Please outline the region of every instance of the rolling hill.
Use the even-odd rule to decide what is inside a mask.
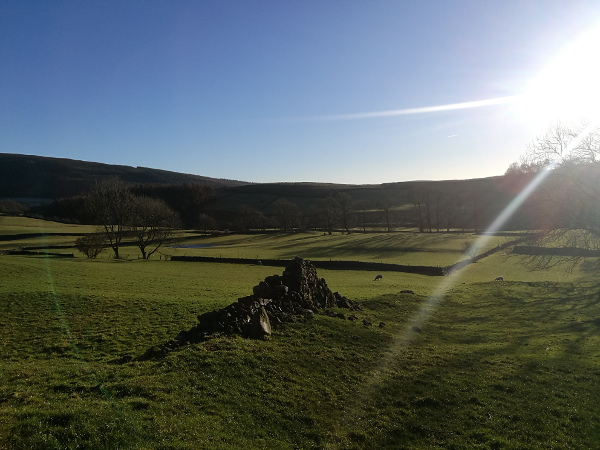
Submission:
[[[150,168],[107,164],[67,159],[5,153],[0,153],[0,198],[9,199],[30,199],[29,203],[36,203],[33,199],[44,200],[52,200],[79,195],[89,190],[99,179],[115,177],[129,184],[167,184],[198,183],[215,188],[239,186],[247,183],[239,181],[212,178],[196,175],[186,174]]]
[[[461,216],[469,215],[469,227],[477,229],[487,224],[512,200],[529,178],[494,177],[466,180],[416,181],[366,185],[319,183],[250,183],[241,181],[212,178],[148,168],[106,164],[65,159],[15,154],[0,153],[0,200],[14,200],[31,207],[77,196],[85,193],[100,179],[115,177],[132,186],[200,184],[210,186],[213,192],[212,197],[202,205],[201,211],[219,219],[223,223],[232,223],[242,206],[254,208],[269,218],[277,215],[276,201],[283,199],[294,203],[305,217],[314,215],[320,200],[342,193],[349,197],[357,210],[371,213],[367,220],[382,223],[381,215],[382,205],[387,204],[394,212],[394,222],[414,225],[415,192],[419,194],[424,207],[439,209],[433,216],[442,216],[439,202],[457,201],[455,208],[461,210]],[[513,219],[512,227],[522,225],[524,214]],[[52,215],[66,217],[55,210]],[[433,227],[445,228],[443,224],[437,223]]]

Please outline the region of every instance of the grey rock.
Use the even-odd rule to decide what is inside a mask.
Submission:
[[[263,338],[271,335],[271,326],[270,322],[269,317],[265,309],[262,306],[257,313],[253,315],[249,323],[248,332],[248,337],[252,339],[258,339]]]

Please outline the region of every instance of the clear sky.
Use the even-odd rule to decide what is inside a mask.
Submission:
[[[0,152],[30,154],[156,168],[200,175],[256,182],[285,181],[314,181],[357,184],[429,179],[460,179],[501,175],[525,150],[527,144],[541,129],[541,108],[526,110],[513,96],[523,96],[544,69],[572,43],[591,30],[600,29],[600,1],[552,0],[389,1],[383,0],[278,0],[52,1],[0,0]],[[493,99],[467,108],[427,108]],[[592,48],[589,60],[598,60],[599,39]]]

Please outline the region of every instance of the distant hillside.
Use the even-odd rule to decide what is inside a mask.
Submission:
[[[89,190],[98,179],[116,177],[129,184],[167,184],[198,183],[210,186],[214,189],[244,185],[246,182],[212,178],[201,176],[148,168],[105,164],[67,159],[4,153],[0,153],[0,198],[56,199],[69,197],[81,194]]]
[[[529,175],[516,178],[509,178],[502,176],[478,179],[434,181],[415,181],[379,184],[380,185],[353,185],[318,183],[278,183],[252,184],[216,189],[214,197],[204,205],[204,210],[213,216],[233,220],[242,206],[248,206],[258,210],[268,217],[272,217],[278,214],[276,205],[278,200],[286,200],[295,204],[305,216],[313,216],[320,200],[341,193],[346,194],[352,201],[355,208],[368,213],[367,222],[381,222],[381,206],[385,204],[392,208],[395,222],[405,224],[413,224],[415,192],[421,196],[421,207],[430,209],[432,217],[446,208],[449,200],[453,202],[451,209],[460,210],[460,215],[467,218],[464,226],[476,228],[489,224],[515,197],[529,180]],[[507,227],[523,227],[529,220],[526,212],[522,211],[513,217]],[[428,200],[423,200],[422,193],[428,193]]]
[[[0,200],[15,200],[31,208],[31,212],[42,216],[85,221],[78,200],[72,198],[87,192],[99,179],[115,177],[134,186],[144,195],[163,198],[181,216],[188,227],[196,226],[201,216],[215,218],[221,228],[234,228],[239,225],[240,210],[257,210],[273,222],[280,213],[281,200],[285,200],[297,206],[305,226],[319,226],[322,214],[319,210],[326,198],[344,194],[351,200],[354,225],[364,227],[390,227],[403,226],[433,229],[480,229],[490,223],[512,200],[531,178],[527,175],[512,177],[505,176],[466,180],[416,181],[367,185],[356,185],[321,183],[247,183],[239,181],[212,178],[148,168],[113,165],[56,158],[0,153]],[[186,190],[196,183],[211,187],[212,196],[198,200],[191,208]],[[526,228],[531,221],[531,208],[522,208],[505,226],[509,228]],[[169,184],[173,189],[164,189]]]
[[[458,195],[466,199],[473,197],[484,197],[489,200],[493,197],[493,203],[505,202],[513,197],[512,193],[507,191],[502,185],[503,177],[495,177],[482,179],[439,181],[414,181],[382,184],[376,185],[355,185],[316,183],[275,183],[253,184],[216,189],[214,198],[206,205],[207,209],[217,212],[235,212],[239,206],[244,205],[253,207],[268,215],[276,214],[272,206],[276,200],[284,199],[295,203],[304,213],[308,213],[318,200],[341,193],[348,195],[352,200],[366,208],[377,208],[381,203],[388,202],[396,207],[409,204],[411,200],[410,196],[413,191],[421,189],[448,194]]]

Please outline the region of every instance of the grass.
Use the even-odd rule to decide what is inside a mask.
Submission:
[[[348,271],[318,271],[331,288],[363,304],[356,322],[320,315],[278,328],[269,340],[254,341],[221,335],[201,344],[186,346],[163,359],[119,364],[114,361],[124,354],[140,355],[150,346],[164,342],[195,323],[197,314],[224,306],[251,292],[252,285],[281,269],[270,267],[161,261],[130,261],[67,259],[0,255],[0,441],[0,448],[325,448],[595,448],[600,440],[600,395],[596,387],[600,381],[599,288],[593,267],[586,264],[570,275],[559,271],[527,272],[515,257],[494,255],[447,279],[389,272],[377,283],[372,272]],[[442,281],[447,291],[435,308],[430,301]],[[506,282],[493,282],[496,275],[504,275]],[[363,327],[361,319],[367,319],[375,326]]]
[[[77,233],[88,232],[93,232],[96,228],[93,226],[79,225],[74,225],[24,217],[14,216],[0,216],[0,229],[2,235],[8,235],[28,233],[66,233],[73,232]]]
[[[336,234],[330,235],[314,232],[297,234],[239,235],[208,237],[186,240],[184,244],[212,244],[214,247],[192,249],[188,248],[168,248],[165,252],[174,255],[251,258],[264,259],[290,259],[298,255],[311,259],[357,260],[371,262],[383,262],[400,264],[446,266],[467,258],[463,254],[465,243],[472,243],[478,238],[471,233],[426,233],[420,234],[407,232],[403,233]],[[490,237],[485,243],[479,252],[488,250],[506,242],[506,237]]]
[[[179,244],[162,247],[154,258],[159,259],[166,255],[171,256],[176,255],[268,259],[291,259],[298,255],[314,260],[327,259],[419,265],[445,266],[453,264],[467,257],[464,253],[465,245],[476,241],[478,237],[470,233],[419,233],[409,232],[354,234],[349,235],[337,233],[329,235],[318,232],[309,232],[294,234],[275,233],[265,234],[235,234],[215,236],[207,236],[185,231],[178,234]],[[87,233],[97,231],[93,226],[67,225],[34,219],[3,217],[0,221],[0,234],[8,236],[21,233],[41,233],[36,237],[29,237],[13,240],[0,241],[0,251],[25,247],[63,246],[57,251],[82,255],[73,247],[78,233]],[[478,251],[482,252],[507,242],[507,237],[489,237]],[[130,245],[121,248],[120,252],[122,259],[137,259],[141,256],[136,246]],[[176,248],[180,245],[199,244],[213,246],[205,248]],[[106,249],[98,259],[108,259],[112,257],[112,250]],[[63,236],[49,236],[42,233],[63,233],[68,234]]]

